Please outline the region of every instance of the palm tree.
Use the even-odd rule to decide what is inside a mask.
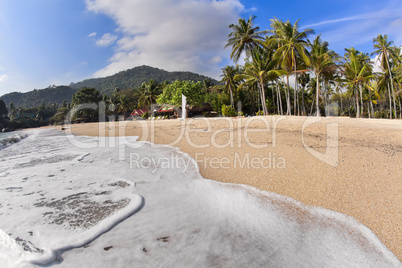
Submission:
[[[116,119],[118,107],[119,99],[118,95],[116,93],[112,93],[114,94],[110,95],[108,102],[109,104],[109,108],[108,106],[109,111],[113,112],[114,121]]]
[[[255,50],[252,55],[252,61],[247,63],[246,62],[245,70],[244,74],[240,74],[235,77],[236,80],[245,80],[245,83],[248,84],[257,83],[259,88],[261,102],[263,110],[263,115],[268,115],[268,110],[266,104],[265,90],[264,86],[268,81],[272,81],[287,73],[283,70],[274,70],[273,68],[276,63],[273,61],[271,59],[269,51],[265,50],[261,50],[259,51]]]
[[[351,94],[355,95],[356,107],[356,117],[360,117],[363,111],[364,110],[360,111],[359,97],[360,92],[360,101],[363,109],[363,104],[362,89],[369,81],[372,77],[372,67],[370,64],[370,59],[367,54],[363,54],[362,52],[358,51],[352,47],[352,48],[346,50],[345,56],[344,71],[344,75],[348,86],[351,91]]]
[[[235,81],[235,76],[240,73],[239,72],[239,68],[234,66],[230,66],[228,65],[221,69],[223,73],[221,74],[222,80],[221,80],[224,84],[224,90],[230,94],[230,97],[231,107],[234,108],[234,99],[233,94],[235,89],[236,91],[238,83],[239,82]]]
[[[238,24],[232,24],[228,27],[233,30],[228,36],[228,41],[224,48],[231,46],[232,50],[230,57],[236,64],[240,58],[242,53],[245,52],[247,56],[251,55],[251,52],[256,48],[262,45],[264,39],[263,35],[265,35],[268,31],[260,31],[260,27],[254,27],[253,23],[256,16],[250,16],[246,22],[245,19],[239,18]]]
[[[130,98],[124,94],[122,94],[119,96],[118,103],[118,110],[123,113],[123,118],[125,121],[127,114],[127,112],[129,108],[130,102]]]
[[[268,45],[276,47],[275,58],[279,60],[280,67],[287,71],[286,80],[288,89],[287,106],[287,114],[291,114],[290,105],[290,94],[289,75],[293,72],[296,76],[296,82],[297,80],[297,64],[298,58],[308,66],[310,62],[306,48],[307,44],[306,38],[315,31],[311,29],[306,29],[301,32],[299,30],[299,19],[292,25],[289,20],[284,22],[275,18],[271,20],[271,25],[273,36],[266,40]],[[297,82],[295,85],[295,108],[296,106],[296,102]]]
[[[278,59],[280,67],[287,71],[287,86],[288,90],[287,103],[287,114],[291,115],[290,102],[290,93],[289,76],[292,72],[296,74],[295,97],[295,108],[296,106],[297,78],[297,64],[298,58],[308,66],[310,62],[306,48],[307,44],[306,38],[311,34],[315,32],[311,29],[305,29],[301,32],[299,31],[298,20],[292,25],[289,20],[284,23],[276,18],[271,20],[271,26],[273,35],[267,41],[267,45],[277,47],[274,58]]]
[[[318,79],[318,81],[316,84],[316,110],[318,118],[320,115],[319,102],[319,98],[321,93],[320,86],[320,79],[324,72],[332,71],[337,67],[335,62],[338,58],[338,55],[334,52],[329,50],[328,47],[329,46],[328,42],[322,42],[319,34],[314,40],[312,44],[310,44],[311,48],[310,55],[310,59],[311,63],[310,68],[314,71],[315,75]]]
[[[160,86],[158,83],[151,79],[148,83],[144,82],[139,89],[139,95],[138,102],[139,106],[148,109],[150,109],[152,104],[155,103],[157,98],[160,93]]]
[[[340,101],[340,116],[344,115],[343,114],[343,97],[342,88],[343,88],[345,84],[345,80],[342,78],[341,74],[337,73],[339,74],[335,75],[334,80],[336,84],[336,88],[335,90],[338,94]]]
[[[374,49],[377,49],[370,55],[379,55],[379,59],[381,63],[381,66],[384,71],[388,71],[390,79],[389,78],[389,83],[390,83],[393,102],[393,108],[395,112],[395,119],[396,117],[396,108],[395,95],[394,86],[391,68],[390,63],[391,58],[393,57],[392,52],[393,52],[391,46],[393,42],[391,41],[388,42],[388,36],[379,34],[376,38],[373,39],[374,47]],[[392,105],[390,102],[390,117],[392,120]]]

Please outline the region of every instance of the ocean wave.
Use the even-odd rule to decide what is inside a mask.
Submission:
[[[381,242],[374,233],[351,217],[326,209],[307,206],[290,198],[243,185],[227,184],[204,179],[195,160],[175,147],[132,141],[130,146],[125,137],[115,138],[78,138],[84,144],[91,144],[90,148],[71,143],[72,137],[67,137],[54,130],[46,130],[32,136],[7,150],[10,157],[0,151],[0,195],[5,202],[0,203],[0,262],[12,267],[56,264],[60,267],[130,267],[134,263],[139,267],[366,267],[398,267],[401,263]]]
[[[1,150],[11,145],[16,143],[29,136],[29,133],[25,132],[11,132],[9,133],[2,133],[2,136],[0,136],[0,150]]]

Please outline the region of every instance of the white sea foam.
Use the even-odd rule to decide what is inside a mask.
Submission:
[[[56,264],[60,267],[133,267],[209,267],[400,267],[400,262],[379,240],[370,230],[352,218],[329,210],[306,206],[292,199],[246,186],[220,183],[203,179],[194,160],[176,148],[144,142],[128,145],[126,138],[100,138],[80,137],[79,142],[94,145],[81,149],[71,144],[72,137],[67,138],[55,130],[41,130],[0,152],[0,267],[30,266]],[[147,162],[150,167],[130,165],[130,156],[133,152],[137,158],[155,159]],[[173,158],[183,158],[172,165],[161,165],[158,159]]]
[[[29,132],[25,132],[19,131],[21,132],[12,132],[0,133],[0,150],[1,150],[15,143],[16,143],[25,138],[29,135]]]

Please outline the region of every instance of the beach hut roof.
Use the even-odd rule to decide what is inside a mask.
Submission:
[[[175,108],[175,106],[173,105],[168,104],[164,104],[159,108],[158,113],[173,112],[174,112]]]
[[[145,109],[134,109],[132,113],[129,115],[134,116],[140,116],[146,112],[148,111]]]

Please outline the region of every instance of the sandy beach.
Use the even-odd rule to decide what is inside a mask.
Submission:
[[[245,184],[293,198],[306,204],[330,209],[351,216],[372,230],[387,247],[401,260],[402,256],[402,167],[402,120],[353,119],[347,118],[324,118],[320,119],[304,117],[255,117],[234,119],[224,118],[201,118],[182,120],[156,120],[77,124],[64,126],[67,132],[76,135],[101,136],[139,136],[139,140],[145,140],[158,144],[165,144],[177,147],[192,156],[198,163],[201,173],[204,178],[223,182]]]

